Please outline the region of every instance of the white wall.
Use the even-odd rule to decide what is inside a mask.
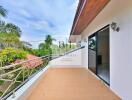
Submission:
[[[120,13],[118,17],[117,15],[117,19],[114,20],[118,23],[121,29],[122,30],[118,33],[111,30],[110,43],[110,62],[111,60],[110,67],[111,73],[110,77],[111,81],[110,80],[111,86],[112,90],[113,89],[126,100],[132,100],[132,77],[131,79],[132,73],[132,40],[132,8],[130,9],[125,9],[127,10],[123,12],[125,13]]]
[[[115,32],[112,30],[110,30],[110,88],[116,93],[124,100],[132,100],[132,77],[131,79],[132,73],[132,0],[111,0],[110,2],[101,12],[93,21],[82,33],[82,39],[85,38],[89,38],[87,37],[103,27],[113,22],[115,22],[119,25],[120,29],[120,31],[119,32]],[[83,55],[87,54],[87,49],[84,54],[83,52]],[[89,57],[83,56],[87,59]],[[85,59],[84,57],[83,59]]]
[[[82,66],[86,68],[87,70],[88,68],[88,45],[89,44],[85,43],[82,45],[86,47],[82,49]]]
[[[69,68],[74,67],[72,68],[76,67],[75,68],[79,67],[83,67],[82,64],[82,50],[85,48],[81,49],[80,49],[76,51],[70,53],[66,55],[55,59],[51,61],[50,62],[50,66],[55,67],[59,67],[64,68],[71,67]]]

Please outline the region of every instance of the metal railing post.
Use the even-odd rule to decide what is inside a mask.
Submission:
[[[23,77],[23,83],[25,78],[24,76],[25,72],[24,74],[24,68],[21,70],[23,70],[22,75],[23,75],[22,79]]]
[[[13,90],[12,98],[13,98],[17,97],[15,95],[15,91]]]

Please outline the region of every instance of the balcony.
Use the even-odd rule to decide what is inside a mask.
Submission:
[[[7,88],[4,93],[1,97],[3,97],[0,99],[15,100],[120,100],[120,99],[115,93],[111,91],[109,87],[98,78],[91,72],[80,64],[82,64],[81,58],[82,56],[82,50],[86,49],[83,47],[78,49],[77,49],[67,53],[63,56],[55,57],[51,60],[49,61],[48,65],[46,64],[41,66],[37,71],[32,74],[32,70],[29,71],[26,77],[24,75],[23,80],[24,81],[17,80],[18,76],[22,73],[20,71],[16,76],[16,77],[11,80],[2,78],[4,74],[1,74],[1,80],[12,82],[11,84],[18,83],[22,83],[13,89],[10,89],[11,86],[7,87]],[[32,60],[10,66],[4,67],[9,70],[12,66],[13,68],[21,64],[26,63],[31,61]],[[21,69],[21,71],[25,70],[25,68],[19,68],[19,66],[17,70],[17,68],[12,72],[8,71],[8,74],[12,73]],[[43,58],[43,61],[49,60],[49,57],[43,57],[41,59]],[[35,58],[34,62],[37,63]],[[26,71],[28,70],[30,69],[26,69]]]
[[[49,68],[46,74],[42,75],[42,77],[41,79],[33,90],[31,94],[27,97],[27,100],[43,100],[41,99],[48,100],[100,100],[119,100],[119,99],[114,93],[110,91],[110,89],[103,84],[102,84],[100,80],[96,79],[89,71],[84,68]]]

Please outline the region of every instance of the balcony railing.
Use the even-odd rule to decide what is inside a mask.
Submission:
[[[22,86],[31,78],[41,70],[45,68],[45,67],[48,63],[51,58],[50,56],[44,56],[42,57],[38,57],[34,59],[29,60],[18,63],[12,64],[7,66],[1,67],[0,68],[0,100],[3,99],[7,99],[5,98],[9,97],[12,93],[15,98],[15,91],[19,89]]]
[[[15,97],[15,92],[31,79],[33,77],[47,66],[49,61],[68,54],[83,48],[85,47],[79,47],[79,48],[71,50],[70,51],[60,55],[52,55],[48,56],[38,57],[34,59],[24,61],[17,63],[2,67],[0,67],[0,100],[6,99],[7,98],[12,95],[12,97]]]

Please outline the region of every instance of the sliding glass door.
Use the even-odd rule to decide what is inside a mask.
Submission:
[[[88,50],[88,54],[89,54],[88,58],[89,62],[88,60],[89,64],[88,62],[89,66],[88,64],[90,70],[94,73],[96,74],[97,70],[96,69],[96,53],[97,55],[96,48],[96,43],[97,37],[96,39],[96,34],[95,34],[89,37],[89,42],[88,46],[89,44]]]
[[[89,37],[89,41],[88,46],[89,44],[88,51],[88,66],[90,70],[103,80],[108,84],[110,84],[110,76],[109,61],[109,26],[106,27],[100,30],[94,34]]]
[[[105,27],[107,28],[101,30],[101,31],[98,32],[97,37],[97,75],[107,83],[110,84],[110,77],[109,62],[109,27]]]

